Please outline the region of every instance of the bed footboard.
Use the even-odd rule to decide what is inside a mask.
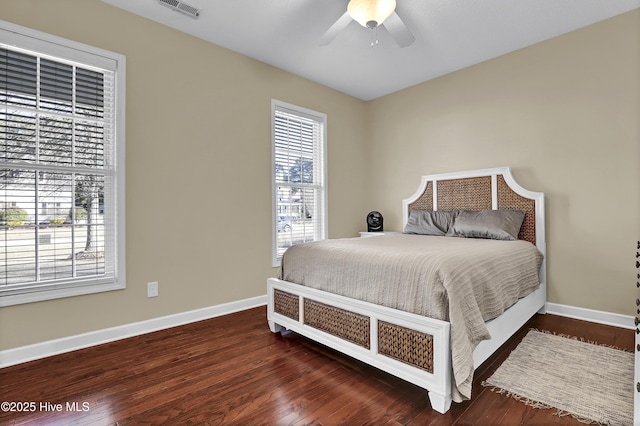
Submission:
[[[447,412],[451,404],[451,365],[449,339],[450,327],[449,323],[324,292],[273,278],[268,280],[268,322],[272,332],[279,332],[283,327],[291,330],[428,390],[432,408],[442,413]]]

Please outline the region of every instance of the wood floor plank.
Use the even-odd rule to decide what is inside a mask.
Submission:
[[[509,355],[531,327],[630,350],[634,344],[634,331],[550,315],[537,315],[476,371],[472,400],[453,405],[450,411],[443,415],[432,410],[426,392],[422,389],[293,333],[286,336],[271,333],[267,327],[265,307],[261,307],[221,317],[143,335],[23,364],[0,369],[0,399],[8,401],[32,401],[38,403],[88,403],[88,411],[70,411],[0,412],[0,425],[154,425],[159,424],[290,425],[401,425],[414,424],[440,426],[489,424],[494,425],[532,425],[539,424],[580,425],[574,418],[554,416],[555,411],[533,408],[481,385]]]

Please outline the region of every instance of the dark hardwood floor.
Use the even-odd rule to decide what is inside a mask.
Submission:
[[[634,343],[633,331],[579,321],[551,315],[537,315],[476,372],[472,400],[459,404],[454,403],[448,413],[441,415],[430,408],[426,392],[420,388],[372,368],[295,334],[283,336],[272,334],[267,327],[265,306],[217,318],[123,340],[6,368],[0,370],[0,401],[35,402],[34,412],[0,412],[0,424],[93,425],[201,424],[266,425],[296,424],[331,425],[518,425],[581,424],[570,417],[554,417],[554,410],[534,409],[480,385],[494,371],[531,327],[579,337],[605,344],[632,350]]]

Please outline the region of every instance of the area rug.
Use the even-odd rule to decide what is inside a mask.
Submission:
[[[538,331],[531,329],[522,341],[490,378],[483,382],[484,386],[492,387],[494,391],[507,394],[531,406],[542,408],[556,408],[556,415],[570,415],[585,423],[598,423],[608,425],[622,425],[627,426],[633,424],[633,386],[634,356],[632,352],[586,342],[577,339]]]

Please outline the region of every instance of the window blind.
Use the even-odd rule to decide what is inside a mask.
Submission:
[[[324,132],[326,118],[319,114],[315,115],[307,110],[298,109],[293,106],[275,103],[273,117],[274,187],[274,264],[278,263],[286,249],[295,244],[323,239],[326,237],[326,226],[325,191],[326,193],[324,154],[325,136]]]

